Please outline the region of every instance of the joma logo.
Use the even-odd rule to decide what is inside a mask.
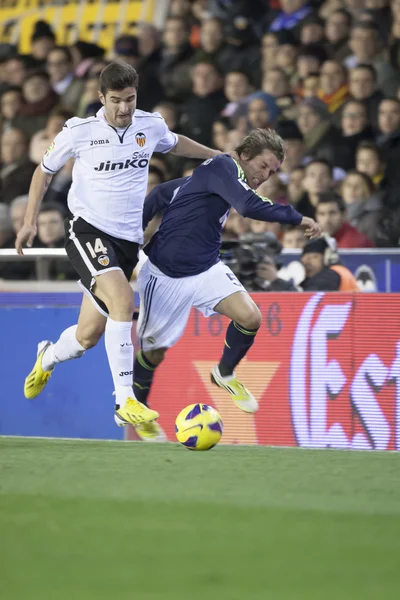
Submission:
[[[111,142],[107,139],[103,140],[94,140],[90,141],[90,146],[99,145],[108,144]]]

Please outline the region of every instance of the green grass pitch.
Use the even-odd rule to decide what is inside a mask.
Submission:
[[[5,600],[290,600],[400,600],[400,456],[394,453],[372,453],[220,446],[209,452],[195,453],[173,444],[159,445],[136,443],[0,438],[0,599]]]

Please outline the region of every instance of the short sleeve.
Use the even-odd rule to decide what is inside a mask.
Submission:
[[[178,135],[170,131],[164,119],[158,113],[154,113],[159,119],[159,139],[155,148],[156,152],[166,153],[176,146],[178,142]]]
[[[58,134],[50,145],[43,157],[41,164],[41,167],[44,172],[51,175],[59,171],[70,158],[74,157],[74,151],[71,132],[67,125],[64,125],[62,131]]]

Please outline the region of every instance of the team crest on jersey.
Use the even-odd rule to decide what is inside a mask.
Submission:
[[[146,137],[144,133],[140,132],[136,134],[135,138],[138,145],[142,148],[145,146],[146,142]]]
[[[100,265],[105,266],[105,267],[109,265],[110,261],[109,257],[106,255],[102,255],[98,257],[98,261]]]
[[[155,344],[156,340],[152,337],[148,337],[147,339],[147,343],[151,344]]]
[[[53,141],[48,148],[46,152],[46,156],[47,156],[54,150],[55,146],[55,142]]]

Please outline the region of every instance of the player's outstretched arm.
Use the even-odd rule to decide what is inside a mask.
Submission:
[[[182,156],[189,158],[200,159],[205,159],[212,158],[222,153],[218,150],[215,150],[207,147],[194,141],[187,137],[182,135],[178,135],[178,143],[170,150],[171,154]]]
[[[317,238],[321,236],[321,229],[319,224],[311,218],[303,216],[300,226],[305,230],[304,232],[307,237],[311,239],[313,239]]]
[[[19,255],[23,257],[23,251],[22,247],[25,242],[28,247],[31,247],[37,232],[36,224],[41,202],[49,186],[52,179],[52,175],[43,172],[39,164],[33,175],[29,191],[29,196],[27,208],[24,220],[24,224],[18,233],[16,238],[15,247]]]

